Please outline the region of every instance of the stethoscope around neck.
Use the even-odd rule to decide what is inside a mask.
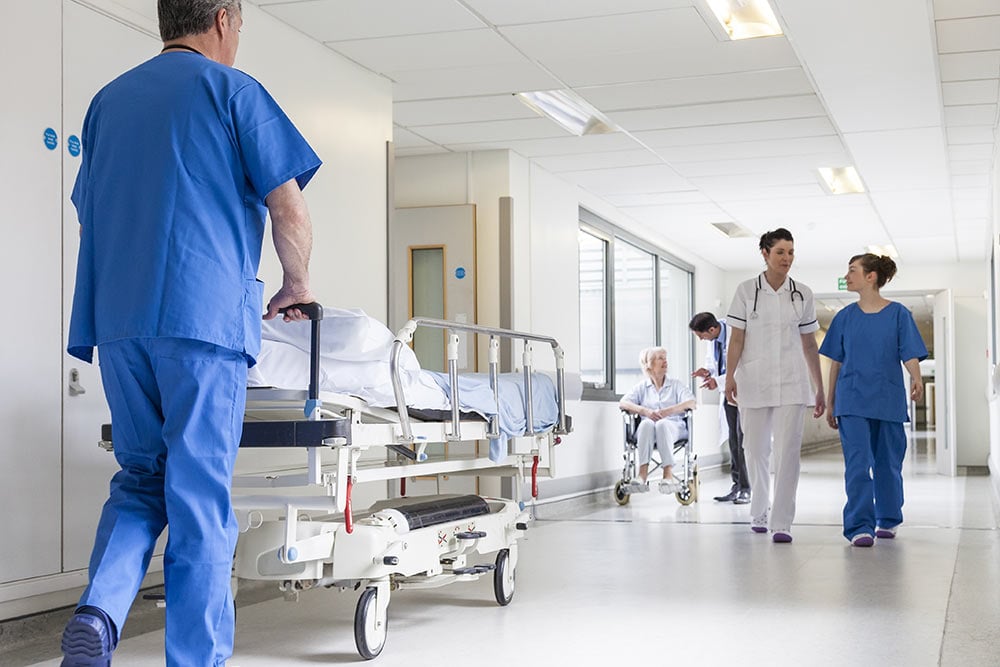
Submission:
[[[798,289],[794,280],[789,277],[790,297],[793,308],[795,308],[795,297],[798,296],[800,305],[796,313],[801,318],[801,309],[804,308],[804,294]],[[762,288],[762,274],[758,276],[755,286],[753,305],[752,311],[750,315],[750,319],[758,319],[758,314],[757,309],[759,292]]]

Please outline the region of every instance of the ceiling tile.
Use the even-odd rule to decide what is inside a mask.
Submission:
[[[536,139],[570,136],[568,132],[546,118],[537,118],[482,122],[460,123],[445,125],[412,126],[410,129],[437,144],[457,144],[478,141],[492,141]]]
[[[652,148],[699,145],[708,145],[720,143],[761,141],[783,139],[791,140],[809,137],[826,137],[837,133],[825,115],[808,118],[788,119],[772,121],[743,122],[728,124],[632,132],[636,138]]]
[[[393,118],[396,123],[405,126],[428,125],[483,121],[537,118],[538,114],[521,102],[512,94],[504,95],[396,102],[393,106]]]
[[[965,126],[947,127],[946,134],[948,144],[952,146],[956,145],[986,143],[994,141],[994,128],[991,124],[986,126]]]
[[[948,106],[944,107],[945,121],[949,127],[977,125],[985,125],[996,126],[999,107],[995,104],[981,104],[976,105]]]
[[[994,153],[994,144],[965,144],[963,145],[956,145],[948,147],[948,155],[950,160],[955,161],[988,160],[992,160]]]
[[[813,155],[820,154],[827,155],[834,154],[845,155],[845,150],[840,138],[835,135],[830,136],[786,139],[766,141],[741,141],[725,143],[717,143],[683,146],[659,147],[654,150],[670,162],[687,162],[738,159],[760,159],[772,157]]]
[[[958,260],[955,238],[951,235],[897,240],[895,244],[900,256],[898,262],[901,268],[911,268],[916,269],[920,263],[943,263],[954,262]]]
[[[940,20],[936,22],[938,51],[941,53],[970,52],[994,50],[1000,49],[1000,15],[994,15],[966,19]]]
[[[682,191],[607,195],[603,198],[617,207],[640,207],[667,206],[683,204],[706,204],[711,203],[704,194],[696,190]]]
[[[468,151],[502,149],[510,149],[525,157],[531,158],[545,156],[586,154],[595,152],[628,150],[637,148],[637,143],[624,133],[603,134],[578,137],[572,136],[544,139],[495,142],[478,142],[449,145],[448,148],[455,151]]]
[[[750,72],[731,73],[593,87],[578,88],[577,92],[591,103],[604,111],[671,107],[705,103],[813,94],[814,90],[800,67]]]
[[[597,56],[634,52],[641,49],[649,53],[666,53],[682,51],[695,57],[702,50],[721,46],[696,9],[688,7],[659,11],[612,15],[598,18],[587,18],[500,27],[500,32],[517,47],[542,62],[575,54]]]
[[[997,78],[1000,67],[1000,50],[994,51],[967,53],[945,54],[939,55],[940,77],[943,82],[982,79],[992,79]]]
[[[526,58],[490,29],[478,29],[453,32],[443,32],[406,36],[344,41],[326,43],[329,47],[375,72],[391,76],[395,73],[414,70],[443,69],[452,67],[459,63],[464,67],[524,62]]]
[[[990,159],[957,160],[952,157],[950,163],[950,170],[952,175],[965,174],[984,174],[988,175],[991,171],[992,163]]]
[[[957,189],[974,188],[989,188],[991,181],[989,173],[965,174],[955,174],[953,171],[951,180],[953,188]]]
[[[939,20],[974,17],[1000,14],[1000,7],[995,0],[934,0],[933,4],[934,18]]]
[[[543,168],[556,173],[567,171],[577,171],[593,169],[606,169],[622,167],[663,164],[663,159],[651,151],[643,149],[635,150],[596,153],[581,155],[567,155],[535,158],[534,162]]]
[[[801,2],[797,0],[777,0],[777,5],[794,41],[796,52],[810,73],[838,127],[844,132],[923,127],[940,122],[940,96],[935,64],[936,53],[933,47],[933,34],[927,29],[930,22],[929,7],[924,3],[907,0],[838,0],[834,2]]]
[[[953,219],[950,189],[931,190],[927,189],[902,192],[871,193],[871,197],[882,220],[894,239],[911,238],[940,234],[941,229],[949,227]]]
[[[625,129],[636,131],[708,125],[718,125],[744,122],[826,116],[825,112],[816,95],[801,96],[696,105],[645,110],[613,112],[608,114],[609,118]]]
[[[667,165],[651,165],[649,166],[628,167],[608,170],[593,170],[573,172],[563,172],[562,177],[599,195],[638,193],[667,192],[674,190],[690,190],[692,186]]]
[[[434,143],[396,124],[393,128],[393,140],[396,150],[403,148],[430,147],[435,145]]]
[[[947,82],[941,84],[943,103],[947,106],[983,104],[995,104],[998,100],[998,80],[986,80]]]
[[[305,2],[259,3],[267,12],[321,42],[372,38],[484,28],[485,24],[455,0],[422,0],[418,3],[407,0],[378,0],[379,11],[372,11],[370,0],[310,0]]]
[[[785,38],[768,38],[709,44],[699,51],[686,50],[678,45],[656,42],[660,46],[639,45],[629,52],[601,55],[593,54],[587,49],[562,52],[540,60],[541,64],[571,87],[592,86],[748,71],[775,68],[800,67],[799,61]]]
[[[855,165],[869,190],[941,189],[949,186],[949,181],[943,133],[941,128],[929,128],[850,134],[843,135],[848,148],[855,159]]]
[[[675,7],[689,7],[693,0],[620,0],[610,3],[605,0],[547,0],[543,2],[512,2],[508,0],[464,0],[465,3],[493,24],[500,25],[554,21],[659,10]]]
[[[559,82],[534,65],[525,62],[467,67],[451,67],[443,69],[412,70],[393,74],[393,98],[397,103],[406,101],[493,95],[510,95],[522,91],[556,89],[561,87]]]

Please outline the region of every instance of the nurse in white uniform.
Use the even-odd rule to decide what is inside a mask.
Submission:
[[[794,256],[793,238],[788,230],[780,228],[762,235],[759,246],[767,267],[760,275],[739,285],[726,318],[732,329],[726,366],[736,371],[727,375],[725,388],[726,398],[739,406],[744,436],[744,445],[751,486],[751,529],[758,533],[771,532],[773,541],[779,543],[792,542],[791,527],[795,512],[795,500],[800,471],[800,455],[805,413],[808,406],[814,406],[813,418],[823,416],[825,404],[815,332],[819,329],[812,291],[788,275]],[[775,471],[773,502],[770,491],[770,460],[773,437]]]

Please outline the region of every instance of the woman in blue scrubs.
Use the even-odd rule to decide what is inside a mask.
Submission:
[[[893,538],[902,519],[903,487],[901,470],[906,447],[903,423],[908,421],[907,400],[922,401],[924,391],[918,363],[927,357],[927,351],[910,312],[901,304],[882,298],[879,290],[896,274],[896,265],[891,258],[868,253],[851,258],[846,276],[847,290],[859,293],[859,300],[835,315],[819,353],[832,359],[829,387],[828,424],[839,429],[845,460],[845,481],[847,500],[844,510],[844,535],[854,546],[871,547],[876,538]],[[901,362],[910,376],[909,390],[904,386]]]

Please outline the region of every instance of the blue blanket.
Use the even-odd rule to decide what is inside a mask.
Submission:
[[[523,374],[511,373],[499,375],[499,399],[500,406],[499,421],[500,439],[490,439],[490,460],[497,462],[507,457],[507,438],[524,435],[526,422]],[[460,374],[458,383],[460,410],[478,413],[487,419],[498,412],[488,374]],[[557,393],[553,380],[545,374],[532,373],[532,413],[534,431],[541,431],[553,427],[558,419]],[[424,371],[434,379],[445,393],[450,396],[451,385],[449,376],[445,373]]]

